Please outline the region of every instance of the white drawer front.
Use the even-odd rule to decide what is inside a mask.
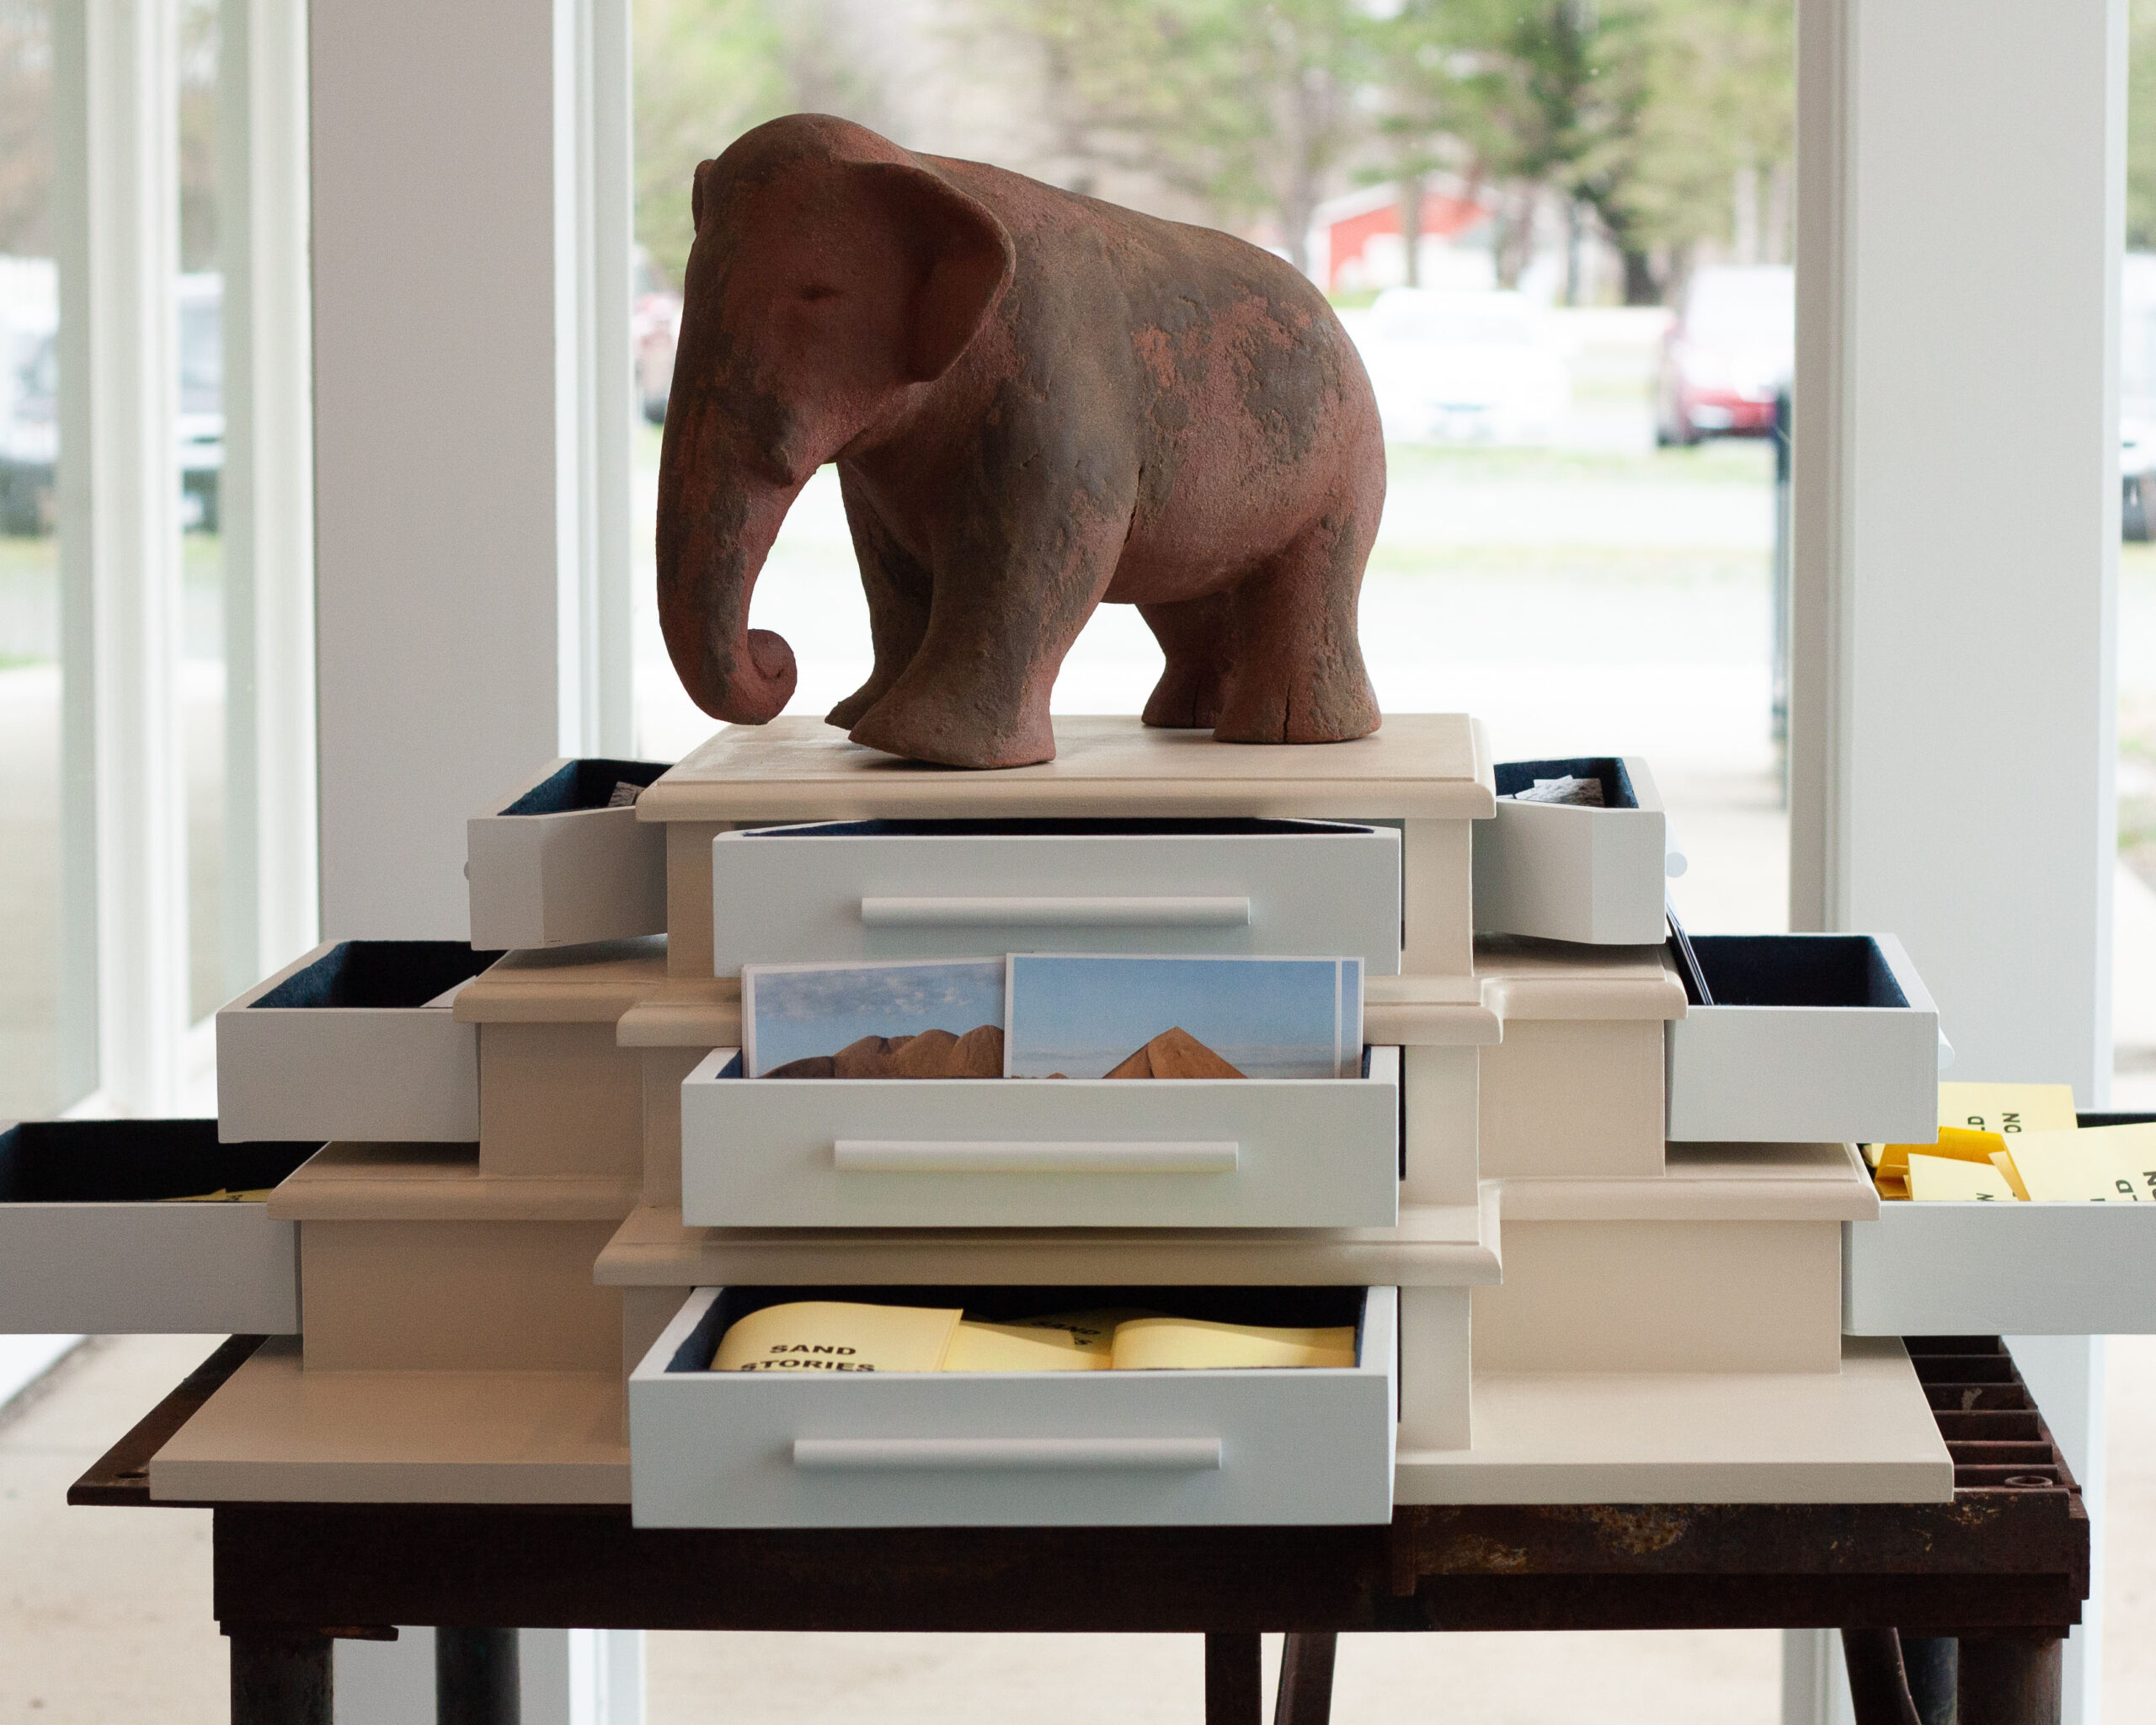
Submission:
[[[221,1135],[225,1140],[331,1139],[370,1141],[473,1141],[478,1137],[477,1026],[455,1021],[449,996],[499,955],[453,943],[348,943],[325,944],[218,1012],[216,1020]]]
[[[1890,936],[1696,936],[1693,942],[1716,1003],[1689,1007],[1685,1018],[1668,1023],[1668,1136],[1671,1140],[1742,1142],[1929,1141],[1935,1128],[1941,1048],[1937,1012],[1905,953]]]
[[[741,1079],[733,1050],[715,1050],[682,1084],[683,1220],[692,1226],[749,1227],[1047,1226],[1347,1227],[1392,1226],[1399,1214],[1399,1049],[1372,1049],[1367,1077],[1345,1080],[1112,1081]]]
[[[158,1201],[275,1186],[316,1151],[313,1142],[220,1145],[212,1120],[135,1119],[24,1123],[0,1132],[0,1333],[296,1333],[299,1328],[296,1226],[270,1219],[265,1204]]]
[[[1854,1335],[2156,1333],[2156,1204],[1899,1202],[1883,1203],[1878,1220],[1844,1224],[1844,1329]]]
[[[299,1330],[296,1224],[270,1220],[263,1204],[0,1204],[0,1333],[296,1333]]]
[[[1360,1364],[1351,1369],[851,1375],[808,1380],[703,1370],[737,1303],[808,1297],[862,1298],[867,1290],[696,1290],[629,1380],[633,1520],[643,1527],[1064,1525],[1380,1523],[1390,1520],[1396,1426],[1396,1290],[1320,1290],[1347,1313],[1360,1304]],[[1199,1292],[1250,1300],[1253,1311],[1297,1298],[1290,1290],[1150,1290],[1187,1305]],[[1087,1304],[1129,1303],[1130,1290],[1069,1290]],[[883,1290],[876,1296],[942,1304],[950,1290]]]
[[[467,821],[467,878],[472,946],[495,949],[544,948],[664,932],[666,926],[664,828],[657,823],[638,823],[634,807],[609,808],[606,804],[617,782],[648,785],[666,769],[658,762],[579,760],[555,761],[520,793]]]
[[[1494,772],[1499,796],[1493,819],[1473,824],[1474,927],[1478,932],[1502,932],[1594,944],[1652,945],[1663,939],[1665,880],[1684,870],[1684,858],[1670,852],[1667,820],[1646,762],[1637,757],[1598,757],[1497,764]],[[1535,777],[1601,777],[1609,805],[1600,808],[1517,802],[1510,793],[1530,787]]]
[[[744,963],[909,958],[1033,950],[1362,957],[1369,975],[1399,974],[1401,937],[1400,839],[1396,830],[1301,822],[857,822],[722,834],[713,842],[714,966],[718,975],[736,975]]]

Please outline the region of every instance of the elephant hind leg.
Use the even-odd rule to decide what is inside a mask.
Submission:
[[[1143,722],[1150,727],[1211,729],[1219,719],[1226,685],[1235,663],[1237,625],[1231,594],[1225,592],[1172,603],[1142,604],[1137,607],[1161,646],[1166,664],[1144,709]]]
[[[1359,648],[1356,616],[1362,575],[1375,529],[1375,511],[1365,526],[1355,514],[1323,518],[1244,579],[1233,595],[1240,657],[1229,678],[1214,735],[1219,741],[1276,744],[1343,741],[1369,734],[1380,727],[1381,717]]]

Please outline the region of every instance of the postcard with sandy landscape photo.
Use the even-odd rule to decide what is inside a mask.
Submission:
[[[998,1076],[1001,1072],[1006,961],[1000,958],[748,965],[744,967],[742,989],[743,1071],[751,1077]]]
[[[1327,1078],[1356,1076],[1362,1069],[1362,962],[1359,959],[1018,954],[1008,960],[1005,1073],[1014,1077],[1178,1077]]]

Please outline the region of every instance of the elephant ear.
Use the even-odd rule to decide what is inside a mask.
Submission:
[[[909,380],[926,382],[942,376],[963,353],[1014,275],[1016,248],[1003,223],[981,203],[931,173],[907,164],[866,162],[855,168],[872,200],[889,213],[918,275],[900,366]]]

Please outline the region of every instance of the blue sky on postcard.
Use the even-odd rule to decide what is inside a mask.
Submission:
[[[830,1054],[867,1035],[905,1036],[937,1028],[960,1035],[983,1024],[1001,1025],[1005,996],[1003,959],[826,966],[750,966],[744,971],[744,1007],[753,1013],[751,1076],[799,1058]]]
[[[1360,1060],[1360,959],[1014,955],[1011,959],[1006,1069],[1014,1076],[1098,1077],[1160,1033],[1178,1026],[1251,1077],[1332,1077]]]

